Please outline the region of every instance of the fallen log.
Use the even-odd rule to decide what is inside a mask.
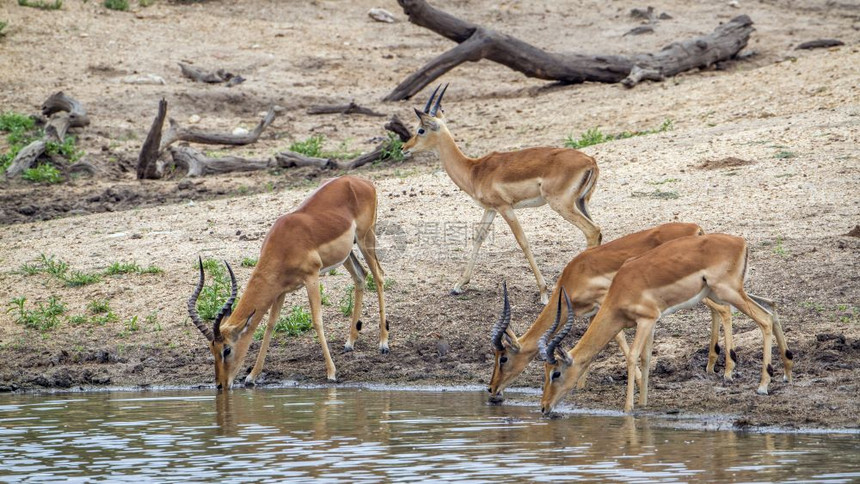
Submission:
[[[170,147],[171,155],[175,166],[186,172],[186,176],[192,177],[233,172],[254,171],[266,169],[272,166],[272,162],[265,160],[251,160],[238,157],[228,156],[220,158],[213,158],[207,157],[198,151],[186,145]]]
[[[81,103],[60,91],[51,95],[43,104],[41,109],[42,114],[49,117],[45,126],[43,138],[32,142],[20,150],[6,171],[6,178],[12,178],[19,176],[28,169],[45,153],[49,143],[55,143],[62,144],[69,128],[76,127],[84,127],[90,124],[86,111]]]
[[[629,88],[645,79],[663,79],[691,69],[710,66],[722,60],[732,58],[745,47],[753,30],[752,21],[747,15],[741,15],[718,27],[709,35],[672,43],[658,52],[630,56],[608,55],[561,54],[547,52],[511,36],[459,19],[430,5],[424,0],[397,0],[411,22],[457,42],[457,46],[434,59],[400,83],[384,100],[397,101],[410,98],[439,77],[462,63],[488,59],[523,73],[527,76],[569,84],[587,82],[622,83]]]
[[[178,64],[184,76],[197,82],[208,83],[225,83],[228,88],[239,84],[245,81],[243,77],[226,71],[222,69],[210,72],[180,62]]]
[[[368,108],[362,107],[353,102],[346,105],[326,105],[312,106],[306,112],[311,115],[326,114],[359,114],[377,117],[384,117],[385,114],[376,112]]]
[[[169,118],[169,128],[166,133],[162,133],[167,113],[168,103],[163,98],[159,103],[159,109],[140,151],[138,158],[136,173],[138,179],[159,179],[163,177],[163,170],[158,161],[166,150],[174,143],[178,141],[190,142],[202,144],[243,145],[255,143],[259,138],[264,130],[272,123],[282,109],[278,106],[272,106],[264,117],[253,131],[242,134],[208,132],[197,129],[181,127],[175,120]],[[230,171],[244,171],[226,169],[233,165],[217,163],[219,167],[210,172],[202,173],[220,173]],[[182,164],[187,162],[189,172],[194,172],[198,165],[183,158]]]

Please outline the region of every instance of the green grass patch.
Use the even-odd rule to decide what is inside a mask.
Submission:
[[[6,34],[5,29],[8,25],[8,23],[4,21],[0,21],[0,38],[6,37],[5,36]]]
[[[312,323],[311,314],[301,306],[293,305],[288,314],[280,316],[273,329],[273,337],[280,335],[288,337],[293,337],[298,336],[308,331],[313,327]],[[258,327],[253,336],[256,341],[262,340],[265,332],[265,326]]]
[[[21,177],[25,180],[36,183],[42,183],[55,184],[63,181],[63,176],[59,170],[51,164],[43,163],[38,165],[34,168],[30,168],[23,171]]]
[[[66,312],[66,307],[59,299],[54,296],[50,296],[46,304],[38,303],[36,309],[25,309],[26,301],[25,297],[16,298],[11,300],[7,312],[14,313],[16,322],[30,329],[35,329],[44,332],[54,329],[60,322],[59,317]]]
[[[73,136],[67,135],[62,143],[59,143],[51,141],[47,142],[45,150],[46,154],[51,155],[60,155],[67,159],[71,163],[77,162],[82,157],[84,153],[82,150],[78,150],[76,146],[77,139]]]
[[[774,156],[774,158],[779,159],[790,159],[796,157],[796,153],[790,151],[784,150],[779,150]]]
[[[100,314],[112,312],[108,300],[94,300],[88,303],[87,308],[92,314]]]
[[[122,262],[113,262],[105,271],[105,275],[115,275],[133,273],[139,273],[143,270],[137,263],[133,262],[128,263]]]
[[[0,131],[6,132],[21,131],[28,131],[33,129],[35,125],[35,120],[29,116],[22,114],[8,111],[6,112],[0,113]]]
[[[371,291],[376,291],[377,289],[376,282],[372,274],[367,274],[366,281],[367,289]],[[395,282],[394,279],[389,278],[385,278],[383,285],[383,289],[387,290],[394,286]]]
[[[677,191],[671,190],[665,191],[657,189],[652,192],[645,192],[637,191],[632,193],[632,197],[637,198],[648,198],[664,200],[672,200],[680,198],[680,196]]]
[[[197,303],[198,313],[202,319],[209,320],[214,320],[218,312],[230,296],[231,285],[229,277],[223,264],[214,259],[205,259],[203,262],[204,271],[207,275],[208,285],[204,286],[200,293]]]
[[[297,141],[291,144],[288,149],[290,151],[312,157],[322,157],[322,148],[324,140],[324,135],[315,135],[302,141]]]
[[[73,271],[64,276],[63,280],[66,285],[70,287],[79,287],[100,282],[102,278],[97,274],[92,274],[81,271]]]
[[[354,308],[354,287],[355,286],[351,285],[347,287],[346,293],[339,302],[339,309],[342,314],[347,317],[351,316]]]
[[[398,135],[390,132],[388,134],[388,139],[383,148],[381,159],[386,160],[391,160],[397,162],[403,161],[404,157],[402,150],[403,143]]]
[[[597,127],[588,129],[586,132],[582,133],[578,139],[570,135],[565,140],[564,145],[569,148],[578,149],[615,140],[664,132],[673,129],[673,121],[667,118],[658,128],[640,131],[626,131],[615,134],[606,134],[602,132]]]
[[[104,0],[104,4],[105,8],[113,10],[122,11],[128,11],[129,7],[129,3],[128,0]]]
[[[45,0],[18,0],[18,5],[21,6],[35,8],[45,10],[58,10],[62,8],[63,2],[62,0],[47,1]]]
[[[242,267],[256,267],[256,266],[258,262],[258,258],[256,258],[246,257],[242,259],[241,264]]]

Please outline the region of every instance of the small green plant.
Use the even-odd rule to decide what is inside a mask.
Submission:
[[[351,285],[347,288],[346,292],[339,302],[339,309],[342,314],[347,317],[351,316],[354,308],[354,287],[355,286]]]
[[[402,151],[403,143],[398,135],[388,132],[388,139],[382,150],[381,160],[389,159],[398,162],[405,160]]]
[[[371,291],[376,291],[377,287],[376,288],[376,283],[372,274],[367,274],[366,281],[367,289]],[[390,289],[395,283],[394,279],[389,278],[385,278],[383,285],[383,289],[386,290]]]
[[[796,154],[793,152],[785,150],[782,150],[777,152],[774,156],[774,158],[779,159],[788,159],[796,157]]]
[[[43,272],[43,270],[39,265],[25,263],[20,267],[19,271],[26,275],[35,275]]]
[[[27,328],[34,329],[44,332],[55,328],[59,323],[59,316],[65,313],[66,309],[64,304],[60,300],[54,296],[50,296],[46,305],[42,303],[38,303],[38,308],[31,310],[25,309],[26,298],[22,297],[16,298],[11,300],[8,312],[17,312],[17,323],[22,325]]]
[[[311,315],[301,306],[295,305],[287,315],[280,317],[274,328],[274,333],[283,333],[288,336],[298,336],[311,329],[312,327]]]
[[[104,6],[108,9],[120,11],[126,11],[129,9],[129,5],[128,0],[104,0]]]
[[[209,278],[212,282],[201,290],[197,303],[198,313],[202,319],[213,320],[221,308],[229,297],[231,288],[230,281],[223,266],[216,259],[205,259],[203,262],[204,271],[208,273]]]
[[[127,322],[126,320],[125,326],[126,330],[130,332],[134,332],[138,331],[139,327],[138,322],[138,316],[136,315],[131,317]]]
[[[145,268],[141,268],[138,272],[138,273],[143,274],[158,274],[163,273],[162,269],[154,265],[151,265]]]
[[[66,158],[69,162],[73,163],[79,160],[84,153],[76,148],[76,137],[69,135],[67,135],[62,143],[58,143],[53,141],[46,142],[45,152],[49,155],[56,155],[58,154]]]
[[[63,2],[62,0],[54,0],[53,2],[44,0],[18,0],[18,5],[20,6],[36,8],[44,10],[58,10],[62,8]]]
[[[8,24],[8,23],[4,21],[0,21],[0,38],[1,38],[5,37],[6,33],[4,31]]]
[[[784,248],[783,243],[783,237],[777,237],[776,241],[773,248],[773,253],[779,256],[784,257],[788,255],[788,251]]]
[[[597,128],[589,128],[586,132],[581,134],[580,138],[576,139],[571,135],[567,137],[564,143],[566,147],[577,149],[620,139],[623,139],[668,131],[673,129],[673,121],[667,118],[658,128],[650,130],[638,131],[632,132],[626,131],[616,134],[604,134]]]
[[[89,322],[89,318],[85,315],[75,315],[68,317],[68,319],[67,320],[69,324],[77,326],[80,325],[85,324]]]
[[[0,131],[6,132],[23,131],[28,131],[34,128],[35,123],[34,119],[29,116],[22,114],[8,111],[6,112],[0,113]]]
[[[154,4],[155,0],[139,0],[139,5],[144,8],[148,7]]]
[[[324,135],[315,135],[303,141],[298,141],[291,144],[288,150],[297,153],[312,157],[322,157],[322,147],[324,140]]]
[[[111,311],[110,305],[108,300],[94,300],[88,303],[87,308],[91,313],[96,314],[107,313]]]
[[[145,320],[146,324],[152,327],[152,331],[157,332],[162,331],[162,327],[157,317],[157,311],[154,311],[146,316]]]
[[[321,305],[324,306],[331,306],[331,302],[329,297],[327,293],[325,292],[325,288],[323,284],[321,283],[320,282],[319,286],[321,301]]]
[[[633,192],[632,196],[635,198],[651,198],[656,199],[667,200],[678,199],[680,196],[677,191],[672,190],[666,191],[657,189],[652,192],[641,192],[639,191]]]
[[[44,269],[44,271],[58,278],[63,278],[68,270],[68,264],[61,260],[55,259],[53,255],[47,257],[43,252],[39,258],[39,262]]]
[[[254,267],[256,266],[258,262],[258,258],[256,258],[246,257],[242,259],[241,264],[242,267]]]
[[[113,262],[105,271],[105,275],[116,275],[132,273],[140,273],[142,270],[138,264],[134,262],[127,263],[123,262]]]
[[[63,279],[66,285],[70,287],[79,287],[99,282],[102,278],[96,274],[90,274],[80,271],[73,271],[65,276]]]
[[[36,183],[46,183],[53,184],[63,182],[63,177],[59,170],[52,165],[46,163],[42,163],[33,168],[25,169],[21,175],[22,179]]]

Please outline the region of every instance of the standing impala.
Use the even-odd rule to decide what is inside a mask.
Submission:
[[[379,351],[388,354],[388,327],[385,317],[382,271],[375,253],[376,241],[374,230],[377,204],[376,190],[369,181],[354,176],[343,176],[326,182],[293,212],[282,216],[275,222],[264,240],[259,259],[236,309],[231,309],[237,293],[236,281],[231,268],[226,264],[231,277],[232,294],[216,317],[212,331],[199,317],[196,308],[196,301],[205,281],[201,262],[198,284],[187,304],[192,321],[208,340],[215,360],[216,382],[218,389],[229,389],[242,365],[255,330],[268,310],[269,317],[263,341],[255,366],[245,380],[246,385],[253,385],[262,369],[274,326],[278,319],[286,294],[304,286],[309,298],[313,325],[322,348],[328,380],[336,380],[336,370],[328,349],[321,316],[321,300],[319,275],[343,264],[354,280],[355,298],[349,334],[344,350],[351,351],[363,323],[359,320],[365,286],[365,274],[352,249],[356,242],[375,279],[378,294],[380,322]]]
[[[758,394],[766,394],[773,371],[771,364],[772,338],[774,334],[784,363],[784,381],[790,382],[793,355],[787,348],[783,332],[772,301],[745,293],[743,287],[748,261],[748,244],[741,238],[724,234],[711,234],[676,239],[659,246],[639,257],[626,262],[618,271],[600,308],[580,341],[568,353],[560,349],[559,344],[570,331],[573,323],[573,313],[569,311],[567,324],[546,347],[545,383],[541,403],[543,413],[550,413],[560,399],[570,391],[596,355],[621,329],[635,327],[636,334],[627,359],[628,377],[625,412],[633,411],[635,371],[641,357],[640,405],[647,406],[649,366],[656,323],[661,317],[691,306],[706,297],[723,304],[730,304],[754,320],[763,332],[763,362]]]
[[[484,215],[475,234],[473,252],[462,275],[451,293],[461,293],[470,280],[479,250],[488,233],[496,214],[500,214],[510,227],[536,278],[542,303],[548,303],[547,285],[535,261],[524,233],[513,209],[548,205],[584,233],[589,247],[597,246],[601,240],[601,229],[593,223],[586,209],[598,177],[599,170],[593,158],[577,150],[562,148],[538,147],[509,152],[493,152],[480,158],[469,158],[460,151],[446,125],[440,106],[447,84],[433,104],[438,88],[429,99],[423,112],[415,109],[420,121],[416,134],[404,144],[402,150],[406,154],[433,149],[438,155],[444,168],[454,183],[484,209]]]
[[[695,223],[668,223],[653,228],[634,233],[586,250],[572,259],[564,269],[550,298],[551,303],[544,308],[530,328],[519,338],[510,328],[510,314],[507,310],[492,329],[491,340],[495,354],[495,365],[488,390],[491,402],[502,402],[502,392],[526,367],[539,353],[540,341],[549,337],[557,330],[559,319],[567,316],[567,308],[561,306],[562,288],[570,297],[575,316],[588,318],[596,313],[604,298],[616,273],[626,260],[640,255],[668,241],[687,236],[704,235],[703,230]],[[706,371],[712,373],[720,350],[718,343],[720,321],[723,327],[727,355],[725,369],[725,378],[730,380],[735,366],[731,327],[731,313],[729,308],[705,299],[704,303],[712,310],[712,332]],[[622,331],[615,334],[615,340],[626,357],[630,351]],[[584,372],[579,381],[580,389],[584,384],[586,375]],[[507,292],[505,288],[504,300],[507,308]]]

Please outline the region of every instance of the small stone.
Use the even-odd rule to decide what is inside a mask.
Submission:
[[[236,127],[232,132],[233,135],[239,136],[243,136],[249,134],[249,130],[245,128],[240,127]]]
[[[376,21],[386,23],[394,23],[395,19],[394,15],[390,12],[384,9],[380,8],[371,8],[368,12],[369,16]]]
[[[201,119],[200,115],[194,114],[189,117],[188,121],[190,124],[194,124],[198,123]]]
[[[739,8],[740,6],[740,5],[738,0],[732,0],[728,2],[728,5],[733,8]]]

